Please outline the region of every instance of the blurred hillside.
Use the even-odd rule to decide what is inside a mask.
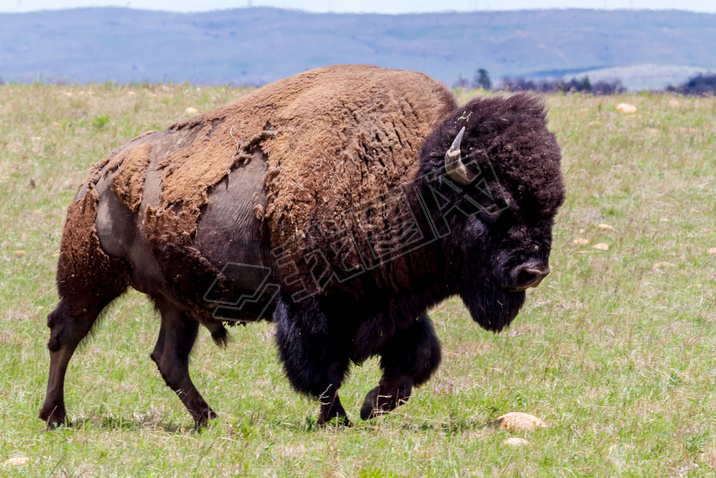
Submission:
[[[635,11],[563,10],[387,15],[359,14],[319,14],[269,8],[247,8],[189,14],[110,8],[90,8],[20,14],[0,14],[0,76],[6,81],[30,81],[37,80],[81,82],[110,80],[120,82],[164,81],[202,83],[261,84],[322,65],[340,63],[364,63],[423,71],[451,85],[461,76],[471,79],[478,67],[487,69],[494,80],[504,76],[560,77],[598,70],[621,74],[626,86],[655,88],[679,82],[698,71],[716,69],[716,15],[678,11]],[[639,79],[630,81],[631,73]]]

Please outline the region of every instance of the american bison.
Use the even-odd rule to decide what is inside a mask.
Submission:
[[[440,363],[440,345],[426,310],[448,297],[459,294],[479,326],[499,332],[514,319],[524,302],[526,289],[537,285],[548,274],[552,225],[565,193],[560,168],[560,151],[553,134],[547,130],[545,107],[531,95],[476,99],[459,108],[452,93],[441,84],[420,73],[354,65],[320,68],[271,84],[207,114],[137,137],[95,164],[70,205],[62,239],[57,274],[60,303],[48,317],[50,368],[47,396],[39,415],[51,427],[65,422],[64,377],[70,358],[103,309],[130,286],[150,296],[162,315],[158,339],[151,355],[167,385],[178,394],[198,426],[216,415],[189,379],[188,360],[201,323],[220,346],[227,342],[226,326],[263,319],[275,321],[278,350],[288,378],[295,389],[320,399],[319,425],[333,418],[351,423],[336,394],[351,364],[379,354],[383,375],[377,387],[368,393],[360,414],[363,420],[388,411],[407,401],[413,388],[427,381]]]

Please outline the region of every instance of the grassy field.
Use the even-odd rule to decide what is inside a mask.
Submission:
[[[181,86],[84,86],[5,85],[0,87],[0,459],[29,458],[27,465],[0,465],[0,476],[360,476],[714,476],[716,466],[716,252],[716,206],[716,100],[647,95],[613,97],[549,96],[551,126],[563,149],[568,198],[557,219],[552,259],[553,273],[529,295],[527,304],[511,329],[497,336],[478,329],[458,299],[449,300],[431,312],[444,347],[444,361],[437,375],[394,414],[347,429],[316,429],[317,404],[292,392],[277,360],[270,323],[232,329],[232,343],[222,351],[203,330],[193,356],[192,373],[198,387],[220,418],[199,434],[178,398],[164,384],[150,357],[160,320],[142,295],[130,292],[113,306],[70,364],[66,389],[67,412],[74,426],[47,433],[37,414],[44,397],[49,360],[45,317],[56,305],[54,273],[65,210],[88,167],[113,147],[148,129],[162,129],[184,116],[187,106],[205,112],[241,94],[246,90]],[[377,383],[379,373],[376,360],[356,370],[342,391],[342,401],[354,420],[365,393]],[[514,435],[484,426],[488,421],[508,411],[526,411],[547,421],[549,428]],[[527,439],[531,445],[513,448],[502,443],[512,435]],[[621,101],[636,105],[637,113],[623,114],[614,108]]]

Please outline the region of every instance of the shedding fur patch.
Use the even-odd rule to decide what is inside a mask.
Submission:
[[[120,259],[109,257],[101,248],[95,224],[99,199],[93,181],[87,181],[85,196],[71,204],[69,208],[61,242],[57,276],[58,290],[61,297],[75,299],[68,302],[80,305],[84,304],[101,303],[107,290],[123,290],[126,285],[126,264]],[[99,289],[97,286],[99,277],[105,278],[106,282]],[[70,311],[71,314],[78,311]]]
[[[133,212],[138,212],[142,198],[142,193],[147,172],[147,168],[150,162],[151,143],[145,143],[140,145],[128,148],[119,153],[112,161],[112,163],[119,163],[119,169],[113,178],[112,188],[124,204]],[[114,165],[111,163],[109,169]]]
[[[277,126],[278,138],[269,144],[269,171],[266,181],[268,195],[265,214],[272,232],[273,245],[277,246],[295,236],[302,237],[316,221],[328,223],[339,230],[350,231],[355,227],[348,213],[414,177],[418,170],[418,153],[425,137],[445,115],[455,107],[453,96],[442,84],[420,73],[364,67],[325,72],[326,77],[313,83],[304,93],[274,117],[271,124]],[[372,227],[383,229],[384,218],[374,214]]]
[[[125,145],[117,148],[113,150],[100,161],[92,165],[89,179],[95,183],[99,178],[99,172],[108,165],[107,172],[113,172],[123,163],[124,158],[120,157],[125,150],[132,147],[139,140],[158,132],[157,130],[151,130],[143,133],[133,139]]]
[[[266,86],[223,107],[169,128],[169,132],[193,130],[193,142],[168,153],[158,166],[163,169],[161,199],[157,206],[146,210],[145,224],[154,237],[168,236],[185,244],[193,237],[202,208],[210,200],[210,189],[232,171],[241,167],[257,147],[268,157],[268,172],[266,176],[267,201],[265,211],[254,211],[268,222],[273,247],[302,234],[317,222],[331,223],[333,228],[349,230],[355,226],[346,212],[413,178],[417,174],[419,150],[426,136],[444,116],[456,107],[454,96],[444,85],[421,73],[359,65],[338,65],[309,71]],[[375,228],[382,228],[380,214],[373,216]]]

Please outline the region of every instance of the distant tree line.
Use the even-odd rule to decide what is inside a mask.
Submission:
[[[679,93],[686,95],[716,95],[716,74],[699,74],[691,78],[681,85],[676,87],[672,86],[667,87],[667,91]]]
[[[523,91],[532,91],[542,93],[553,93],[557,92],[570,93],[584,93],[598,95],[609,95],[623,93],[627,91],[620,80],[591,82],[588,76],[568,80],[558,79],[532,79],[521,77],[511,77],[507,76],[502,78],[502,83],[498,90],[514,92]],[[679,86],[669,86],[665,90],[687,95],[716,95],[716,74],[698,74]],[[476,73],[472,81],[460,76],[454,86],[466,89],[473,88],[492,89],[492,82],[486,69],[480,68]]]
[[[590,81],[588,75],[581,78],[573,78],[568,81],[559,79],[555,80],[529,80],[522,78],[516,78],[504,77],[501,89],[505,91],[534,91],[542,93],[552,93],[556,92],[571,93],[588,93],[596,95],[609,95],[622,93],[626,91],[620,80],[610,81],[598,81],[594,83]]]

